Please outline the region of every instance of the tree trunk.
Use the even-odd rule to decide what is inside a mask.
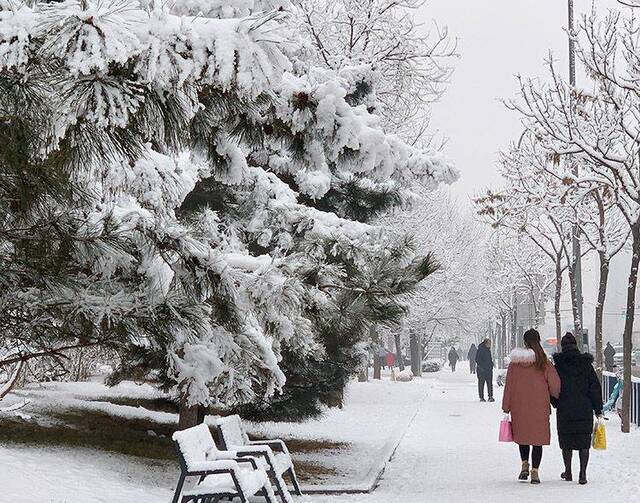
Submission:
[[[383,347],[375,324],[372,324],[369,329],[369,334],[372,345],[374,349],[373,364],[373,379],[381,380],[381,369],[382,363],[380,355],[379,357],[381,347]]]
[[[184,403],[180,403],[179,408],[179,422],[178,429],[181,430],[189,428],[198,425],[198,409],[197,405],[187,405]]]
[[[505,313],[501,311],[502,334],[502,357],[500,361],[500,368],[504,368],[504,359],[507,355],[509,353],[507,345],[507,321]]]
[[[396,333],[394,336],[396,348],[396,358],[397,356],[399,370],[402,371],[405,369],[403,355],[402,355],[400,334]]]
[[[181,430],[189,428],[197,425],[203,423],[206,412],[206,408],[201,405],[189,405],[186,393],[181,394],[179,406],[179,420],[178,429]]]
[[[568,268],[570,288],[572,311],[574,326],[574,335],[578,342],[578,347],[581,348],[583,339],[582,328],[582,321],[579,312],[577,288],[576,289],[575,268],[575,262]]]
[[[597,301],[595,309],[595,336],[596,370],[601,383],[602,382],[603,362],[603,322],[604,306],[606,298],[610,264],[607,254],[603,252],[599,252],[600,265],[599,278],[599,285]]]
[[[416,333],[413,329],[410,332],[410,342],[411,364],[412,373],[416,376],[422,376],[421,353],[421,346]]]
[[[626,433],[630,432],[632,385],[632,336],[635,312],[635,300],[638,278],[638,269],[640,261],[640,220],[638,220],[632,225],[633,249],[627,292],[626,317],[623,338],[623,356],[624,374],[623,379],[624,391],[622,399],[623,414],[622,423],[622,431]]]
[[[378,353],[379,353],[379,349],[374,356],[374,364],[373,375],[373,379],[378,380],[382,379],[381,378],[381,358]]]
[[[560,343],[562,335],[561,313],[560,309],[561,305],[562,285],[562,271],[561,258],[556,258],[555,285],[554,312],[556,337],[556,343],[557,351],[561,352],[561,347]]]
[[[518,330],[517,317],[517,296],[514,288],[513,295],[513,306],[511,310],[511,319],[512,323],[511,330],[511,349],[517,347],[517,334]]]

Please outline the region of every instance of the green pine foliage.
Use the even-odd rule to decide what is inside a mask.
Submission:
[[[313,417],[323,405],[338,405],[345,385],[361,365],[371,325],[396,325],[405,313],[404,302],[418,283],[438,269],[433,257],[417,257],[410,238],[395,242],[380,229],[364,223],[411,200],[415,181],[434,185],[453,182],[457,172],[438,153],[416,149],[384,131],[371,103],[375,85],[371,72],[356,68],[337,72],[308,66],[299,29],[282,7],[295,8],[285,1],[229,2],[227,10],[185,1],[171,6],[152,0],[74,0],[16,3],[0,0],[0,327],[4,338],[0,348],[27,360],[45,356],[63,361],[69,348],[98,347],[115,356],[110,383],[130,378],[152,382],[171,392],[183,407],[261,405],[251,414],[295,418]]]

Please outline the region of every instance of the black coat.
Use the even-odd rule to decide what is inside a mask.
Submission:
[[[580,353],[576,347],[572,347],[554,355],[555,366],[561,381],[561,392],[558,399],[552,398],[552,403],[557,409],[557,426],[560,445],[561,449],[586,449],[590,448],[594,414],[601,414],[603,408],[601,386],[593,366],[593,356],[588,353]]]
[[[450,363],[455,363],[460,359],[458,354],[456,350],[452,348],[449,353],[448,355],[448,359]]]
[[[468,352],[468,354],[467,356],[469,361],[475,362],[475,358],[477,353],[477,349],[475,345],[476,344],[472,344]]]
[[[477,366],[477,371],[479,375],[486,374],[491,374],[493,370],[494,364],[491,353],[490,349],[482,342],[478,347],[475,359]]]

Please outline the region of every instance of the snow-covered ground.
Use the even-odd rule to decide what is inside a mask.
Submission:
[[[121,503],[169,501],[178,475],[177,463],[141,459],[102,451],[47,446],[38,448],[11,445],[5,446],[0,441],[0,486],[4,495],[25,503],[46,501],[50,503],[99,502]],[[428,389],[422,382],[394,383],[386,380],[367,383],[352,382],[346,391],[346,408],[329,410],[321,419],[304,423],[264,423],[247,425],[250,432],[272,438],[293,438],[302,443],[307,440],[335,442],[336,448],[293,453],[295,461],[311,463],[321,467],[310,484],[337,485],[353,484],[365,479],[381,460],[390,440],[406,429],[407,422],[415,414],[425,397]],[[9,405],[29,400],[29,404],[17,412],[24,420],[45,425],[60,422],[55,414],[68,410],[86,410],[131,419],[147,419],[159,423],[177,423],[177,414],[148,410],[144,408],[112,403],[103,400],[128,398],[155,399],[165,396],[149,386],[125,382],[110,389],[97,382],[84,383],[45,383],[14,392],[6,401]]]
[[[596,501],[623,502],[640,501],[640,430],[626,436],[620,433],[617,417],[608,421],[607,430],[609,449],[603,452],[593,451],[588,475],[590,483],[585,486],[561,481],[559,476],[563,467],[560,451],[554,436],[551,447],[545,448],[540,474],[543,484],[536,486],[516,481],[520,468],[519,456],[515,444],[501,444],[497,442],[498,425],[501,418],[500,407],[502,388],[497,388],[496,403],[479,403],[475,380],[465,371],[453,374],[447,369],[436,375],[435,381],[425,380],[433,385],[430,395],[400,445],[395,458],[390,464],[377,491],[370,495],[318,497],[313,502],[352,503],[388,503],[394,501],[405,503],[448,502],[494,503],[498,501],[523,503],[532,502],[558,503],[567,501],[588,502]]]
[[[424,382],[418,381],[403,383],[384,380],[365,383],[352,382],[347,391],[346,406],[343,410],[331,409],[319,420],[303,423],[267,423],[255,424],[249,427],[251,432],[273,438],[317,439],[349,444],[348,449],[341,451],[329,451],[297,454],[298,459],[316,463],[336,469],[336,475],[315,480],[313,485],[324,482],[331,485],[352,485],[365,479],[370,471],[375,468],[384,455],[389,443],[406,429],[408,423],[427,397],[428,389]]]
[[[352,448],[343,453],[329,453],[337,468],[344,469],[344,482],[349,482],[365,473],[376,461],[386,443],[417,413],[375,492],[369,495],[307,496],[298,500],[305,503],[355,503],[492,502],[496,501],[539,502],[560,502],[570,498],[582,501],[628,502],[640,499],[640,431],[624,436],[619,431],[619,421],[613,417],[608,424],[609,451],[592,453],[588,486],[559,481],[562,465],[560,452],[555,443],[545,450],[541,471],[542,485],[534,486],[515,481],[520,466],[515,445],[497,443],[497,427],[501,416],[499,408],[501,389],[497,390],[497,403],[478,403],[474,379],[463,369],[452,375],[448,369],[410,383],[376,382],[351,384],[345,409],[332,411],[320,420],[300,425],[267,423],[253,428],[269,435],[311,439],[324,438],[352,444]],[[145,503],[169,501],[174,480],[166,480],[166,471],[141,466],[124,456],[88,450],[19,448],[0,447],[0,501],[63,503],[109,502],[114,503]],[[355,469],[345,469],[347,464],[353,464]]]

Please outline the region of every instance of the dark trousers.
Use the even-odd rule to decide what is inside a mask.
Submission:
[[[488,394],[488,398],[493,398],[493,371],[482,371],[478,370],[477,374],[478,378],[478,388],[479,396],[482,400],[484,397],[484,389],[486,384]]]
[[[522,461],[529,461],[529,454],[531,451],[532,465],[533,468],[538,469],[540,465],[543,451],[542,446],[519,445],[520,456]]]
[[[476,372],[476,363],[473,361],[471,360],[469,361],[470,365],[470,370],[471,374],[475,374]]]
[[[452,372],[455,372],[457,362],[455,361],[450,361],[450,366],[452,370]]]

